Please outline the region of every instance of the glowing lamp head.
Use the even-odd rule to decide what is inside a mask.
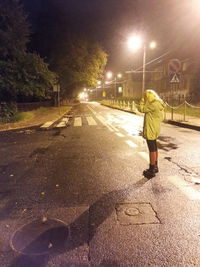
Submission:
[[[157,45],[155,41],[152,41],[149,45],[150,48],[152,49],[156,48]]]
[[[112,72],[109,71],[109,73],[108,71],[106,75],[108,79],[111,79],[113,75]]]
[[[139,36],[131,36],[128,40],[128,47],[131,51],[135,51],[141,48],[142,46],[143,41],[142,40]]]

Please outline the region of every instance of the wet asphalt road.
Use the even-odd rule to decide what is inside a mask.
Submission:
[[[200,152],[199,147],[200,143],[199,132],[165,124],[162,125],[162,132],[158,142],[159,148],[159,174],[151,181],[143,177],[142,172],[148,165],[148,156],[146,144],[140,135],[143,118],[135,115],[101,106],[94,103],[82,103],[71,110],[68,126],[63,128],[54,128],[43,131],[37,128],[5,132],[0,132],[0,266],[38,266],[174,266],[200,266],[200,185],[193,183],[193,178],[200,178],[200,168],[199,164]],[[42,228],[50,219],[58,219],[65,226],[51,227],[45,233]],[[18,230],[31,223],[26,235]],[[39,246],[47,239],[48,249],[44,250],[44,246]],[[45,224],[33,226],[33,222],[37,220]],[[40,248],[34,256],[32,251],[33,247]],[[22,253],[18,252],[20,246]]]

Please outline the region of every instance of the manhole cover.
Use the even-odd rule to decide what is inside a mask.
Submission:
[[[50,253],[53,251],[57,251],[65,248],[66,243],[69,233],[67,225],[63,222],[59,220],[55,219],[47,219],[45,220],[39,219],[23,226],[15,232],[11,240],[11,245],[12,249],[16,251],[24,254],[33,255],[40,255]]]
[[[125,214],[129,216],[135,216],[139,214],[140,213],[138,209],[136,208],[131,207],[133,208],[128,208],[125,210]]]
[[[160,223],[160,222],[155,211],[153,209],[150,203],[121,203],[116,205],[116,211],[118,219],[118,220],[122,225],[141,224],[153,224]]]

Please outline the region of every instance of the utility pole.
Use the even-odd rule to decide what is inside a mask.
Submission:
[[[146,46],[144,43],[143,52],[143,71],[142,86],[142,98],[145,90],[145,81],[146,75],[145,77],[146,67]]]

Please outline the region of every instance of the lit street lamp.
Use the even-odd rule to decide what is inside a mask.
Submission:
[[[120,80],[122,78],[122,74],[120,73],[118,73],[117,76]]]
[[[142,37],[137,36],[133,36],[128,39],[128,47],[131,51],[135,51],[143,47],[143,61],[142,74],[143,72],[142,79],[142,97],[145,90],[145,81],[146,75],[145,77],[146,67],[146,43],[140,38]],[[153,41],[149,43],[149,48],[154,49],[156,46],[156,42]]]
[[[110,71],[109,70],[106,74],[106,77],[109,79],[111,79],[113,75],[114,74]]]

